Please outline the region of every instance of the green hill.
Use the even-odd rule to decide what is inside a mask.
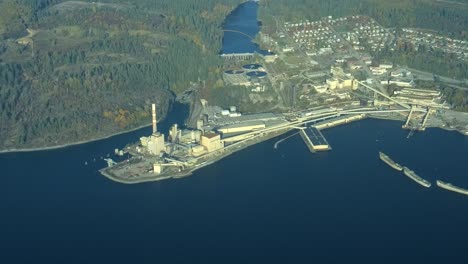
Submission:
[[[217,54],[220,48],[222,36],[221,24],[225,17],[240,1],[236,0],[199,0],[195,1],[165,0],[106,1],[97,3],[90,1],[32,0],[5,0],[0,3],[0,149],[42,147],[90,139],[133,128],[148,123],[150,102],[158,102],[160,117],[164,115],[174,95],[183,92],[194,82],[205,81],[208,85],[217,81],[222,63]]]

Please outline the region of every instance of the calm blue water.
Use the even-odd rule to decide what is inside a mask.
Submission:
[[[223,27],[224,30],[234,30],[239,32],[235,32],[225,31],[223,39],[223,45],[221,53],[251,53],[255,52],[263,54],[268,54],[268,51],[262,50],[259,47],[256,43],[252,42],[252,38],[256,36],[261,29],[257,20],[258,7],[258,3],[252,1],[248,1],[236,8],[227,18]]]
[[[425,189],[389,167],[378,159],[378,150],[383,151],[431,181],[438,178],[468,187],[468,137],[438,129],[431,129],[407,139],[399,121],[366,120],[324,131],[333,151],[312,155],[297,135],[284,142],[274,151],[276,138],[251,147],[198,171],[188,178],[135,185],[125,185],[112,182],[99,175],[97,170],[106,164],[99,158],[150,132],[149,128],[95,142],[63,149],[39,152],[0,154],[0,263],[274,263],[465,263],[468,253],[468,197],[435,188]],[[173,122],[184,118],[183,109],[176,108],[170,120],[158,125],[164,132]]]
[[[408,140],[399,122],[367,120],[332,129],[323,132],[334,148],[331,152],[311,155],[298,135],[282,143],[277,150],[272,149],[276,138],[235,154],[184,179],[134,185],[123,185],[109,181],[95,171],[105,164],[99,157],[131,140],[149,132],[149,128],[105,140],[59,150],[1,155],[2,181],[0,189],[0,263],[109,263],[192,263],[199,259],[209,263],[264,262],[283,263],[287,261],[325,263],[340,263],[359,260],[363,263],[423,263],[448,263],[466,259],[468,230],[468,197],[435,188],[425,189],[383,164],[377,157],[377,151],[383,150],[430,180],[441,178],[468,187],[468,138],[452,132],[431,129]],[[98,160],[86,166],[84,160],[92,161],[95,156]]]

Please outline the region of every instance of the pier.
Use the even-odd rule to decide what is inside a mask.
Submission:
[[[405,129],[412,128],[409,126],[411,119],[412,114],[414,110],[414,109],[412,106],[411,109],[408,115],[407,119],[405,123],[405,124],[401,127]]]
[[[321,132],[314,126],[309,126],[305,129],[300,130],[300,134],[306,144],[311,152],[322,151],[330,150],[331,148],[327,141]]]
[[[420,130],[423,131],[425,130],[427,121],[429,117],[433,110],[432,109],[428,109],[427,113],[426,114],[420,127]]]
[[[413,115],[414,112],[417,111],[424,112],[424,111],[423,109],[417,109],[413,106],[410,111],[407,118],[405,124],[401,127],[404,129],[408,129],[414,131],[425,131],[426,125],[429,118],[433,110],[429,108],[425,111],[425,113],[426,112],[420,123],[417,125],[411,125],[411,119]]]

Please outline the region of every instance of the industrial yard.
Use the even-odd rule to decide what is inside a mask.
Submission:
[[[452,111],[451,106],[439,89],[427,85],[427,76],[423,73],[389,63],[374,61],[370,53],[394,46],[395,37],[392,31],[384,28],[371,18],[362,16],[353,16],[341,18],[326,17],[318,21],[284,22],[275,35],[260,34],[260,40],[275,53],[262,55],[246,53],[238,54],[220,54],[225,63],[222,82],[234,89],[244,89],[248,91],[251,106],[258,101],[267,100],[274,105],[274,111],[267,110],[243,113],[244,106],[225,106],[212,105],[204,98],[195,98],[188,128],[175,123],[168,131],[157,131],[155,104],[153,107],[153,133],[126,147],[123,151],[132,157],[101,170],[102,174],[113,180],[124,183],[134,183],[184,177],[199,169],[242,149],[296,129],[312,153],[331,150],[331,145],[320,131],[325,129],[370,117],[403,121],[402,129],[409,129],[409,138],[415,131],[424,131],[426,127],[440,127],[456,130],[468,135],[468,114]],[[423,41],[411,35],[412,31],[404,30],[411,37]],[[452,41],[460,46],[465,43]]]
[[[279,136],[291,130],[298,130],[308,148],[313,152],[330,150],[331,146],[322,134],[321,130],[363,119],[372,114],[385,114],[410,112],[410,116],[414,113],[424,111],[420,109],[378,110],[374,108],[360,107],[337,108],[333,107],[307,110],[281,114],[270,113],[245,115],[238,113],[236,108],[232,107],[228,110],[210,106],[204,102],[204,109],[197,122],[197,129],[180,129],[176,123],[169,129],[167,138],[157,130],[155,109],[153,113],[153,133],[147,137],[142,137],[138,143],[128,145],[122,152],[128,153],[131,157],[115,164],[109,162],[109,167],[102,169],[101,173],[108,178],[123,183],[136,183],[184,177],[190,175],[193,171],[213,163],[235,152],[268,139]]]

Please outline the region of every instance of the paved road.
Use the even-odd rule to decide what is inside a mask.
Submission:
[[[463,81],[457,80],[452,78],[441,76],[438,75],[440,81],[449,86],[456,89],[468,90],[467,84]],[[433,81],[434,79],[434,74],[432,73],[414,69],[410,68],[408,68],[411,72],[417,75],[416,79],[428,81]]]

